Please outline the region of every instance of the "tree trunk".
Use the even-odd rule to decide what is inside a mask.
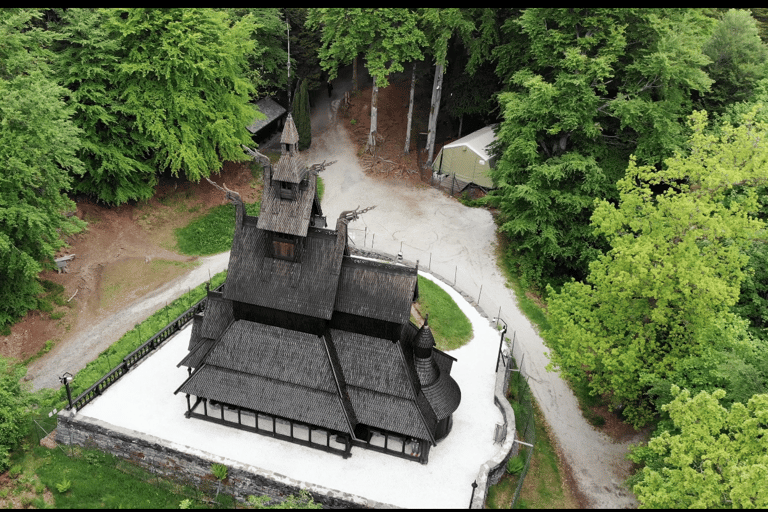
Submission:
[[[377,121],[377,110],[378,88],[376,81],[376,77],[372,77],[373,79],[372,93],[371,104],[371,116],[370,129],[368,143],[368,149],[375,148],[376,143]]]
[[[355,56],[353,60],[353,75],[352,92],[354,93],[358,91],[358,75],[357,56]]]
[[[404,150],[404,154],[409,154],[411,132],[412,118],[414,103],[415,80],[416,64],[415,62],[413,65],[411,81],[410,94],[410,100],[408,113],[407,120],[407,129]]]
[[[428,149],[428,157],[426,167],[430,167],[433,161],[436,130],[436,125],[440,104],[444,67],[443,65],[438,63],[435,67],[435,74],[433,84],[432,98],[430,112],[428,127],[427,145]]]

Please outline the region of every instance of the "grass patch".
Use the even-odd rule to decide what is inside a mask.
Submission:
[[[51,450],[41,447],[36,447],[33,452],[38,461],[36,473],[42,483],[53,492],[54,508],[97,508],[106,509],[129,508],[177,508],[184,496],[174,493],[174,484],[157,478],[140,468],[127,464],[114,456],[97,450],[77,449],[74,456],[70,457],[57,449]]]
[[[579,504],[564,481],[559,465],[559,460],[542,413],[532,396],[528,385],[524,379],[518,379],[517,374],[513,374],[508,387],[508,399],[515,413],[516,428],[520,437],[528,421],[527,414],[533,413],[536,434],[534,448],[529,468],[521,488],[520,494],[515,508],[546,508],[550,509],[567,508],[579,508]],[[510,507],[519,481],[519,475],[506,473],[496,485],[490,487],[486,501],[487,508],[501,509]],[[523,396],[532,403],[533,409],[526,409],[520,401]],[[526,448],[521,447],[518,457],[525,458]]]
[[[184,227],[175,230],[175,234],[178,252],[183,254],[204,256],[221,253],[230,250],[233,239],[235,219],[235,209],[230,203],[214,207],[206,214],[194,220]],[[253,216],[259,215],[260,202],[246,204],[246,214]]]
[[[579,504],[563,481],[563,477],[558,462],[558,457],[551,440],[543,415],[537,405],[535,405],[536,442],[530,465],[516,508],[547,509],[579,508]]]
[[[431,280],[418,276],[419,296],[418,304],[422,316],[430,314],[429,325],[432,331],[438,349],[445,351],[453,350],[460,347],[472,339],[473,332],[471,323],[447,292],[446,292]]]
[[[325,187],[323,179],[319,176],[317,178],[317,191],[319,200],[322,201],[323,196]]]
[[[100,297],[100,308],[110,308],[117,300],[132,294],[134,295],[146,293],[157,288],[161,284],[167,282],[199,265],[199,261],[183,262],[158,259],[147,262],[141,259],[134,258],[113,263],[107,266],[101,278]]]

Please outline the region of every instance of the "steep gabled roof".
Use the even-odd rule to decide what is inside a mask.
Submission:
[[[259,229],[297,236],[306,236],[313,210],[313,204],[316,193],[316,176],[312,175],[308,180],[308,186],[304,188],[298,187],[297,197],[293,200],[287,200],[281,199],[279,182],[275,180],[265,186],[263,193],[258,224]]]
[[[300,154],[283,153],[275,166],[272,179],[291,183],[299,183],[308,171],[305,162]]]
[[[345,378],[350,400],[360,423],[408,436],[434,441],[434,432],[438,420],[409,371],[399,343],[384,339],[330,328]]]
[[[342,258],[346,240],[346,225],[339,231],[314,228],[309,228],[300,262],[295,262],[272,258],[268,246],[268,234],[255,226],[252,217],[246,217],[241,233],[235,237],[231,251],[227,281],[223,297],[227,299],[328,320],[332,316]]]

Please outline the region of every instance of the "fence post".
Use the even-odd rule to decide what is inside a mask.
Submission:
[[[501,309],[501,305],[499,308],[498,316],[497,314],[495,328],[498,328],[498,322],[500,317]]]

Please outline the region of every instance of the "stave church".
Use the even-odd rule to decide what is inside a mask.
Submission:
[[[238,194],[226,191],[236,210],[235,229],[226,282],[219,290],[208,292],[205,310],[194,318],[188,353],[178,365],[188,367],[188,377],[175,392],[186,396],[187,418],[212,422],[349,457],[354,446],[428,464],[429,451],[451,432],[452,416],[460,404],[461,392],[450,371],[456,359],[436,348],[427,318],[420,327],[410,321],[411,306],[418,297],[417,268],[353,256],[348,245],[347,226],[362,213],[358,209],[341,213],[334,228],[328,228],[317,193],[317,172],[307,167],[297,149],[299,136],[289,113],[281,136],[282,155],[274,166],[264,159],[264,190],[259,217],[248,216]]]

